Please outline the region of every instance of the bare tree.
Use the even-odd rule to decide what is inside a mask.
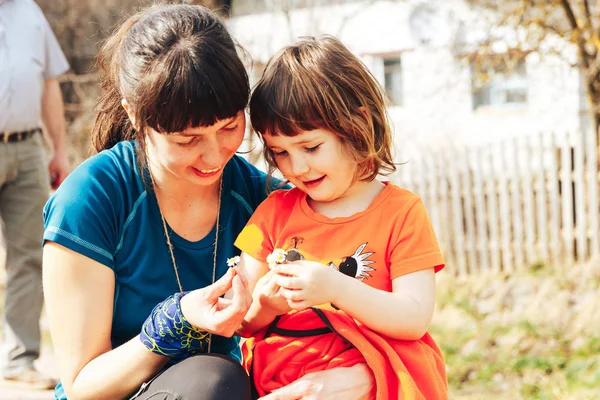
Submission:
[[[586,0],[466,0],[468,4],[485,12],[492,16],[493,22],[492,28],[506,27],[511,28],[515,35],[516,40],[512,47],[512,57],[506,57],[514,62],[515,57],[520,57],[529,52],[535,51],[541,54],[548,53],[564,55],[564,48],[553,46],[552,43],[557,43],[556,39],[560,38],[563,43],[569,43],[575,47],[577,56],[574,65],[578,67],[582,74],[596,131],[600,126],[600,4]],[[496,38],[490,35],[485,43],[478,43],[478,50],[474,57],[491,49],[491,45]]]

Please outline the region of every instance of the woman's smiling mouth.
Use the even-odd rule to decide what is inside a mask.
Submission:
[[[203,177],[207,177],[212,176],[219,172],[220,171],[222,167],[220,165],[219,167],[212,169],[204,169],[200,170],[194,167],[192,167],[192,168],[196,174],[197,175]]]

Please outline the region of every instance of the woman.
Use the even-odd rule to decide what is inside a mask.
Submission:
[[[232,244],[255,208],[266,196],[266,176],[234,153],[243,141],[249,88],[247,76],[233,41],[219,19],[210,11],[200,6],[172,5],[151,8],[128,19],[102,49],[97,60],[105,73],[98,113],[93,129],[93,142],[99,153],[78,167],[49,201],[44,212],[44,289],[50,326],[61,382],[55,392],[57,399],[114,399],[125,398],[148,399],[161,392],[161,398],[200,399],[250,399],[249,380],[241,366],[238,339],[232,337],[250,306],[251,298],[245,278],[227,266],[226,258],[237,253]],[[351,381],[364,388],[370,384],[370,375],[363,369],[333,371],[339,375],[317,375],[306,377],[271,395],[270,399],[301,399],[319,392],[319,398],[332,398],[340,383]]]

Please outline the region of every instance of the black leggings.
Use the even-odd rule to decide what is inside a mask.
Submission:
[[[132,399],[139,400],[251,400],[250,382],[248,376],[240,364],[228,357],[214,354],[200,355],[188,358],[162,372],[142,387]]]

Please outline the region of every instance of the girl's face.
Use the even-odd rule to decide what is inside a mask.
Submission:
[[[232,158],[244,139],[246,122],[244,112],[240,111],[235,117],[217,121],[213,126],[189,128],[181,132],[169,134],[160,134],[149,127],[147,135],[148,162],[176,178],[198,185],[204,186],[211,185],[217,182],[221,176],[225,165]]]
[[[355,188],[357,163],[335,133],[324,129],[317,129],[309,131],[303,131],[298,135],[291,137],[283,136],[263,135],[266,144],[273,153],[278,168],[285,177],[294,185],[307,194],[315,202],[329,202],[352,195]]]

